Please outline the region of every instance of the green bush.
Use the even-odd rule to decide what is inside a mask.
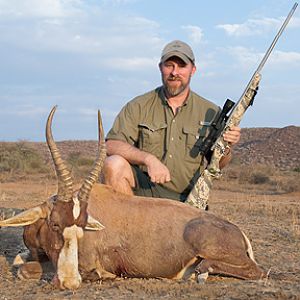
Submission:
[[[0,145],[0,172],[8,172],[13,173],[13,172],[30,174],[35,173],[44,173],[48,171],[48,169],[44,161],[40,155],[33,149],[28,146],[23,142],[19,143],[11,144],[4,144]]]

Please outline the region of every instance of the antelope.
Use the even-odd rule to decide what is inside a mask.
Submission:
[[[97,182],[106,156],[105,144],[101,116],[98,110],[98,120],[99,136],[97,157],[91,171],[78,190],[74,190],[72,176],[61,156],[52,136],[51,126],[56,107],[52,108],[46,123],[46,139],[54,164],[58,181],[57,193],[41,204],[0,222],[0,227],[15,226],[24,226],[24,242],[31,254],[33,262],[26,262],[20,267],[19,275],[25,274],[29,277],[32,270],[39,269],[40,253],[44,253],[55,267],[54,284],[61,289],[78,289],[83,279],[95,276],[102,280],[120,277],[186,279],[193,279],[203,283],[210,274],[221,274],[242,279],[259,279],[265,276],[265,272],[255,262],[252,248],[248,238],[237,226],[213,214],[174,200],[133,196],[120,193],[109,186]]]

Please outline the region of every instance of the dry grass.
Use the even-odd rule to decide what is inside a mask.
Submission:
[[[9,144],[4,144],[0,145],[0,171],[2,172],[14,174],[28,174],[45,173],[49,171],[49,169],[38,152],[31,148],[24,142],[17,143]]]
[[[28,179],[33,180],[39,180],[43,178],[42,180],[55,179],[55,171],[52,165],[52,161],[45,160],[37,150],[32,148],[28,142],[19,142],[17,143],[8,143],[0,144],[0,182],[15,182]],[[66,162],[75,180],[84,178],[88,173],[93,165],[94,159],[86,156],[78,151],[76,152],[70,152],[66,159]]]
[[[267,174],[269,180],[262,183],[249,180],[239,181],[240,172],[250,172],[243,178],[251,178],[251,173],[245,166],[243,170],[233,169],[234,173],[225,173],[221,181],[215,181],[211,192],[210,207],[211,211],[231,221],[239,226],[250,239],[257,262],[266,270],[270,272],[270,277],[263,281],[254,282],[250,281],[241,281],[230,278],[215,277],[203,287],[190,282],[160,281],[135,279],[128,281],[116,281],[111,283],[101,282],[101,287],[95,283],[84,283],[81,289],[75,292],[76,299],[92,299],[96,297],[108,299],[126,298],[177,299],[276,299],[299,299],[299,278],[300,219],[299,192],[283,194],[282,189],[270,184],[275,178],[288,181],[292,178],[296,179],[299,174],[291,172],[279,174],[267,168],[258,170]],[[27,208],[40,203],[56,190],[56,180],[54,176],[48,177],[44,174],[31,174],[19,180],[1,183],[0,188],[0,207],[11,208]],[[15,281],[14,277],[9,272],[9,266],[2,268],[4,273],[0,275],[1,292],[8,299],[21,299],[24,294],[29,298],[40,299],[44,298],[59,299],[74,298],[73,291],[68,294],[56,291],[47,282],[33,283]],[[16,229],[9,228],[10,232],[2,230],[1,240],[2,252],[11,259],[16,255],[19,249],[23,249],[21,231],[16,235]],[[73,170],[82,168],[79,154],[71,157],[73,161],[68,161]],[[1,274],[1,252],[0,254],[0,272]],[[12,288],[18,283],[18,289]],[[13,296],[8,290],[15,292]],[[10,210],[5,210],[6,215]],[[143,290],[147,290],[147,296]]]
[[[300,191],[300,173],[296,171],[282,171],[273,166],[259,165],[251,165],[243,166],[234,162],[224,169],[222,178],[216,183],[216,187],[221,189],[230,190],[243,191],[247,190],[248,192],[278,194],[294,192]]]
[[[91,169],[93,165],[94,161],[94,158],[91,158],[84,155],[80,152],[71,152],[68,156],[68,157],[66,161],[69,166],[75,180],[79,180],[86,177],[86,176]]]
[[[286,193],[296,192],[300,192],[300,173],[298,170],[290,171],[281,171],[275,167],[263,165],[253,165],[243,166],[237,161],[233,161],[230,165],[223,170],[223,177],[218,181],[214,181],[213,190],[221,191],[234,192],[231,196],[233,201],[239,204],[225,207],[223,202],[219,209],[220,215],[230,218],[236,215],[249,215],[254,214],[258,216],[268,216],[275,220],[288,220],[289,230],[293,234],[294,238],[299,238],[300,232],[300,210],[299,205],[293,203],[287,206],[285,202],[278,206],[278,201],[274,202],[274,195],[282,195]],[[6,207],[10,207],[17,197],[19,202],[19,207],[26,208],[32,204],[40,203],[46,199],[51,194],[56,191],[56,179],[53,167],[42,158],[37,151],[32,148],[25,142],[0,145],[0,182],[5,183],[5,188],[0,186],[0,203]],[[80,182],[90,170],[95,158],[88,157],[79,151],[75,151],[68,154],[66,161],[72,173],[75,183]],[[9,186],[10,183],[20,183],[16,185]],[[241,196],[244,201],[239,201]],[[271,199],[268,195],[272,195]]]

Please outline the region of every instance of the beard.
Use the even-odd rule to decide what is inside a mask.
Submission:
[[[188,81],[184,84],[181,79],[177,77],[170,76],[166,79],[162,78],[163,84],[163,86],[168,97],[174,97],[179,95],[188,87],[190,82],[191,76],[190,76]],[[170,80],[171,82],[175,81],[180,82],[180,85],[178,86],[173,86],[171,83],[170,85]]]

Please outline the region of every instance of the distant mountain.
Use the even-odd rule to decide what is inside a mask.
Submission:
[[[300,127],[294,126],[289,126],[282,128],[248,128],[242,129],[242,134],[240,143],[234,147],[235,157],[239,159],[242,164],[266,164],[275,166],[283,170],[288,170],[296,168],[300,168]]]
[[[271,165],[283,170],[289,170],[297,168],[300,168],[300,127],[294,126],[290,126],[282,128],[246,128],[242,129],[241,141],[233,149],[235,159],[239,160],[242,165],[253,164],[264,164]],[[95,158],[97,150],[97,141],[63,141],[57,143],[63,158],[65,159],[72,153],[79,153],[84,156]],[[46,143],[34,142],[23,142],[27,146],[31,147],[38,151],[44,157],[47,162],[51,162],[51,158]],[[0,144],[12,144],[11,142],[0,142]]]

